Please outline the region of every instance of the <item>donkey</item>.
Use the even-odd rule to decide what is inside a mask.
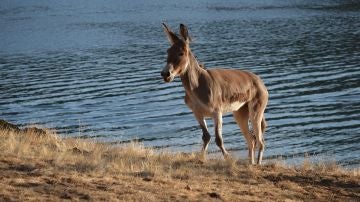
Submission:
[[[232,112],[235,120],[243,133],[248,145],[249,163],[254,164],[255,146],[259,147],[257,163],[261,165],[265,144],[263,136],[266,126],[266,122],[264,117],[264,113],[268,100],[268,92],[262,80],[256,75],[247,71],[228,69],[206,69],[200,65],[192,52],[189,45],[192,39],[189,36],[187,26],[180,24],[180,37],[170,30],[167,25],[163,23],[165,33],[169,41],[171,46],[167,51],[167,64],[160,73],[166,83],[173,81],[176,76],[180,77],[183,86],[185,90],[185,103],[192,111],[202,130],[202,139],[203,141],[202,152],[204,159],[211,138],[206,123],[205,118],[212,118],[214,122],[215,134],[215,141],[217,145],[226,159],[229,155],[224,146],[222,135],[222,114]],[[249,121],[252,123],[253,133],[249,131]]]

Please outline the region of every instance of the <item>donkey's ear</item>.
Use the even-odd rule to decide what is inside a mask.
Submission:
[[[166,24],[164,23],[162,23],[164,27],[164,31],[171,45],[172,45],[177,41],[179,40],[178,36],[170,30]]]
[[[184,24],[180,24],[180,33],[183,38],[185,42],[190,43],[191,41],[191,39],[188,33],[188,29]]]

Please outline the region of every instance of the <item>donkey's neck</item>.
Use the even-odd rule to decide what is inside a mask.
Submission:
[[[200,66],[197,60],[191,51],[189,53],[189,57],[190,59],[189,64],[185,72],[180,77],[183,85],[186,91],[191,91],[194,89],[198,88],[199,84],[199,79],[200,75],[205,73],[207,71],[200,67]]]

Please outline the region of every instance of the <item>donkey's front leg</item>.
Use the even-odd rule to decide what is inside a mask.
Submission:
[[[202,157],[205,161],[207,149],[211,138],[210,134],[209,134],[206,122],[203,116],[195,114],[195,118],[196,118],[202,130],[203,135],[202,136],[203,143],[202,150]]]
[[[216,112],[213,114],[213,118],[215,127],[215,132],[216,138],[215,136],[215,141],[217,145],[221,150],[223,154],[225,159],[229,157],[229,155],[225,148],[223,143],[222,132],[222,113],[220,112]]]

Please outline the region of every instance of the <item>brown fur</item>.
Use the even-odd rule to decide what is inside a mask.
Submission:
[[[210,138],[206,125],[205,118],[210,117],[214,118],[215,128],[216,142],[226,158],[228,154],[223,144],[222,135],[222,114],[232,111],[235,119],[242,131],[248,144],[250,162],[254,164],[254,151],[255,145],[259,146],[258,162],[260,165],[264,149],[263,132],[265,131],[266,123],[263,114],[268,101],[268,93],[266,87],[258,76],[250,72],[230,69],[213,69],[209,70],[205,69],[200,65],[191,51],[189,44],[188,30],[184,25],[180,25],[180,31],[182,39],[175,34],[164,24],[165,31],[172,46],[168,51],[167,65],[161,73],[165,81],[169,82],[173,80],[175,76],[180,76],[183,85],[185,89],[185,102],[193,112],[203,131],[203,138],[204,142],[203,149],[204,154],[205,154]],[[252,122],[254,134],[249,133],[248,120]]]

